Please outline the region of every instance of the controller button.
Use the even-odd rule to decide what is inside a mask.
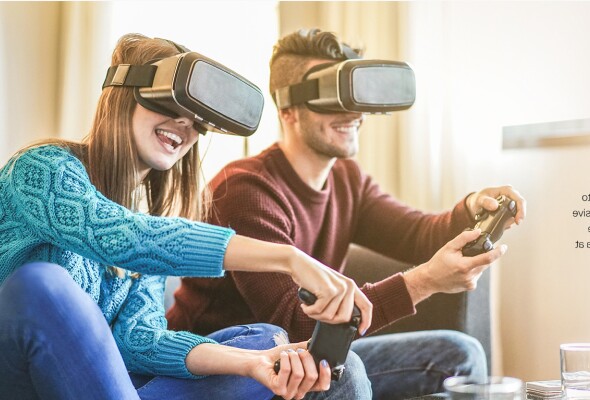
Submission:
[[[515,201],[511,200],[508,206],[508,207],[510,211],[514,211],[516,207],[516,205]]]
[[[491,241],[488,239],[486,239],[483,244],[483,248],[486,252],[491,250],[493,249],[493,245]]]

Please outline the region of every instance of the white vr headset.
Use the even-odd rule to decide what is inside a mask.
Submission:
[[[184,116],[193,120],[198,132],[214,131],[244,136],[248,136],[255,132],[260,122],[264,103],[263,94],[257,86],[225,66],[196,52],[191,52],[186,48],[166,39],[182,53],[144,65],[134,65],[124,64],[113,66],[108,69],[103,88],[111,86],[134,86],[134,95],[137,102],[148,109],[172,117]]]
[[[410,108],[414,102],[416,93],[414,72],[407,63],[394,61],[377,60],[349,59],[344,61],[317,65],[310,69],[305,75],[302,82],[276,90],[273,96],[279,110],[295,105],[304,104],[312,111],[320,113],[354,112],[374,114],[385,113]]]

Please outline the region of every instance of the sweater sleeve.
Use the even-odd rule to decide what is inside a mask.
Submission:
[[[80,161],[65,149],[52,146],[44,146],[27,151],[13,162],[9,185],[17,214],[17,218],[37,240],[70,250],[95,261],[142,273],[164,275],[215,277],[223,275],[223,258],[233,230],[181,218],[157,217],[133,212],[108,199],[98,192],[91,183],[84,167]]]
[[[184,331],[174,332],[167,329],[167,322],[164,316],[163,298],[166,278],[162,276],[155,276],[143,275],[134,281],[129,294],[113,326],[113,335],[127,367],[129,371],[142,374],[194,379],[202,377],[191,374],[186,367],[185,359],[192,348],[203,343],[217,343],[213,340]]]
[[[362,190],[361,201],[358,217],[358,224],[353,238],[354,242],[397,260],[413,264],[423,263],[428,260],[445,244],[474,223],[472,218],[466,208],[465,199],[456,204],[452,210],[440,213],[426,213],[403,204],[391,196],[382,192],[376,183],[368,176],[364,175],[359,170]]]

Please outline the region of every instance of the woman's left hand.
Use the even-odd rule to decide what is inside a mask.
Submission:
[[[311,391],[324,391],[330,389],[331,377],[330,368],[326,362],[316,365],[312,355],[307,350],[307,341],[293,344],[282,345],[272,349],[264,351],[257,365],[252,367],[252,377],[269,388],[275,394],[287,399],[303,399],[306,394]],[[280,359],[280,369],[277,374],[274,369],[274,363]]]

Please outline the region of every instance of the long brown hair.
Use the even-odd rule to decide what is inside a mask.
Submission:
[[[165,171],[151,170],[141,183],[137,171],[138,157],[132,129],[132,116],[137,104],[131,87],[107,87],[101,93],[90,131],[81,143],[54,138],[41,141],[27,148],[48,144],[52,144],[69,148],[84,164],[92,183],[101,193],[114,202],[131,209],[137,209],[137,189],[143,183],[148,207],[150,215],[179,216],[195,220],[202,220],[206,213],[208,201],[201,201],[200,176],[201,172],[198,145],[194,145],[183,158],[170,169]],[[127,34],[120,38],[112,54],[111,66],[122,64],[141,65],[153,60],[171,56],[180,53],[174,45],[162,39],[152,39],[140,34]],[[201,197],[205,200],[209,197],[204,192]]]

